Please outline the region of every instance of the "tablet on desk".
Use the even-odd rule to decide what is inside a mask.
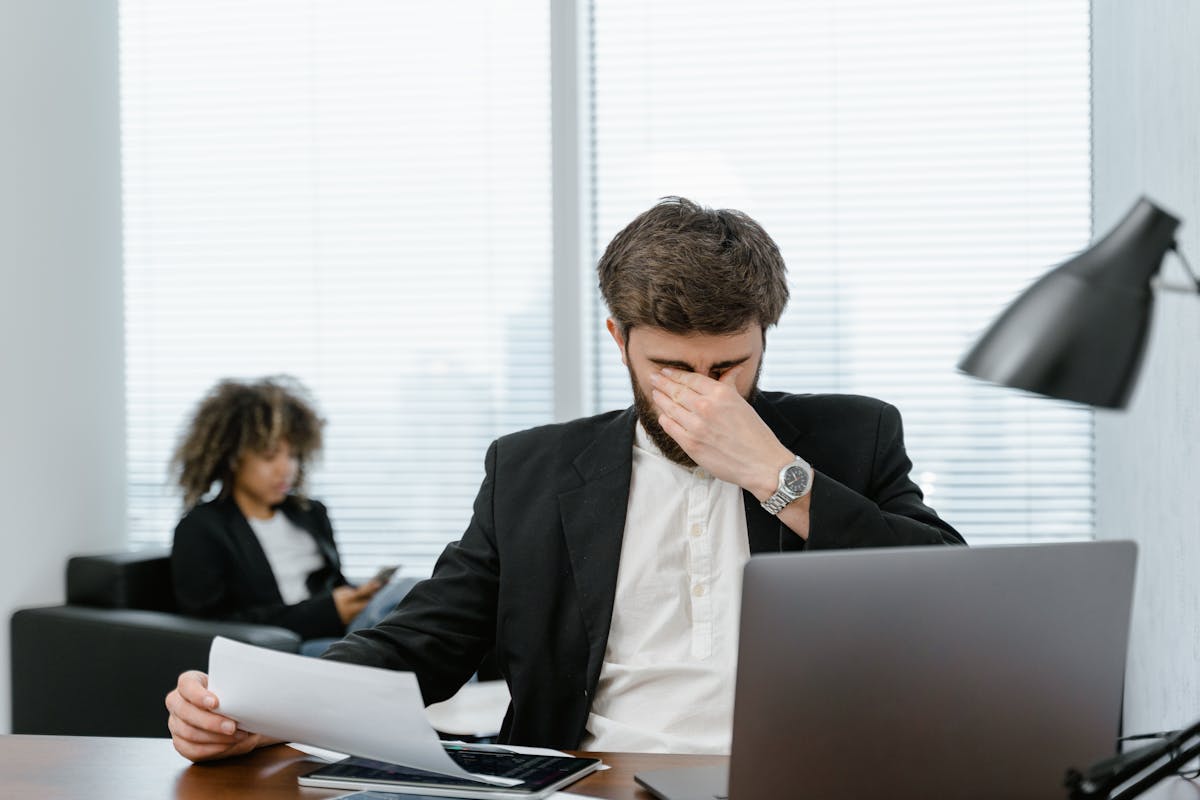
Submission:
[[[491,777],[471,780],[358,757],[351,757],[319,768],[297,779],[301,786],[354,789],[437,797],[471,798],[475,800],[510,800],[543,798],[595,770],[600,765],[600,759],[524,754],[495,749],[481,750],[464,747],[447,746],[446,750],[453,760],[470,773]]]

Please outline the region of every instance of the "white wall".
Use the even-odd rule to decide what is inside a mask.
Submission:
[[[0,0],[0,509],[0,604],[5,632],[0,645],[0,728],[9,731],[10,710],[8,621],[15,607],[62,602],[64,562],[69,554],[120,548],[124,537],[124,404],[119,116],[116,0]]]
[[[1100,539],[1133,538],[1140,544],[1139,567],[1125,707],[1125,727],[1128,734],[1176,727],[1200,718],[1200,296],[1160,293],[1143,373],[1130,408],[1125,413],[1099,412],[1096,417],[1097,527]],[[1200,7],[1194,0],[1094,0],[1093,9],[1094,210],[1096,235],[1107,230],[1143,193],[1183,219],[1177,243],[1195,266],[1200,267]],[[1181,265],[1169,255],[1162,276],[1182,281]]]

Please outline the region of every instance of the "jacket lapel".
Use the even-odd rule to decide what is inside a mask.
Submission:
[[[756,497],[748,491],[742,491],[746,513],[747,529],[751,553],[804,550],[805,541],[781,524],[778,519],[764,510]],[[803,457],[803,440],[806,436],[780,413],[775,408],[761,392],[756,392],[751,402],[752,406],[784,446],[789,448],[792,452]]]
[[[559,506],[564,535],[588,638],[588,692],[592,691],[598,679],[609,631],[630,487],[635,416],[631,408],[602,426],[573,463],[581,484],[559,494]]]

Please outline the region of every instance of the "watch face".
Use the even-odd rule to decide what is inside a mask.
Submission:
[[[793,465],[785,470],[783,481],[784,487],[790,492],[798,496],[804,494],[808,485],[808,472],[798,465]]]

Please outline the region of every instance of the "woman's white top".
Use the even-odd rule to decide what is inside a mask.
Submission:
[[[294,524],[283,512],[277,511],[269,520],[247,518],[268,560],[284,603],[290,605],[304,601],[311,596],[306,583],[309,576],[326,564],[311,533]]]

